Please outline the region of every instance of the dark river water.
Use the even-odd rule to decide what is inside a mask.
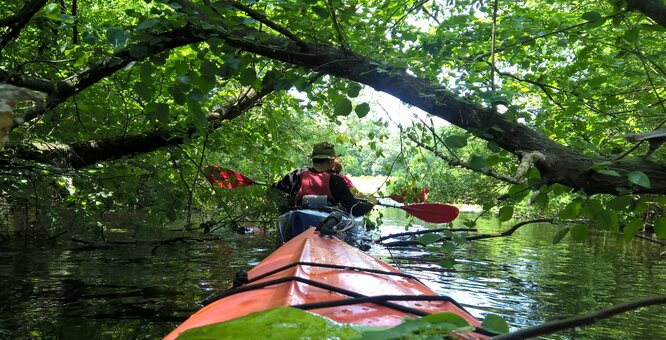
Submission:
[[[144,242],[133,244],[116,244],[107,249],[86,249],[64,237],[58,242],[33,242],[15,241],[0,244],[0,339],[153,339],[162,337],[200,307],[195,303],[230,285],[234,274],[258,263],[275,248],[274,238],[264,235],[241,235],[229,232],[218,234],[222,241],[182,242],[158,246]],[[590,312],[634,299],[666,293],[666,258],[655,260],[661,250],[657,245],[637,239],[625,246],[621,235],[594,233],[582,244],[565,238],[559,245],[552,245],[552,240],[559,227],[546,224],[534,224],[522,227],[513,236],[476,241],[455,251],[456,263],[453,270],[443,270],[439,265],[413,261],[405,262],[404,258],[422,258],[428,254],[416,249],[385,249],[375,246],[369,252],[386,260],[397,259],[401,269],[420,278],[438,293],[452,296],[479,318],[489,313],[500,314],[510,325],[512,330],[540,324],[550,318]],[[552,339],[666,339],[666,306],[653,306],[607,319],[593,326],[550,335]],[[401,210],[389,210],[385,214],[381,235],[405,231],[408,222]],[[495,232],[509,228],[512,224],[485,219],[478,228],[483,232]],[[180,235],[167,232],[132,235],[137,240],[169,239]],[[465,215],[453,224],[459,226]],[[426,227],[415,225],[410,230]]]

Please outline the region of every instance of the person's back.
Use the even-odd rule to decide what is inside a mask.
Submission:
[[[346,181],[340,176],[334,173],[332,169],[335,163],[334,159],[340,155],[335,154],[334,146],[329,143],[319,143],[314,145],[311,156],[313,167],[294,170],[285,176],[280,181],[273,185],[273,187],[287,193],[292,201],[293,205],[300,205],[302,197],[306,195],[319,195],[326,196],[331,205],[340,205],[355,216],[360,216],[366,214],[373,208],[373,204],[366,201],[357,199],[352,193]]]

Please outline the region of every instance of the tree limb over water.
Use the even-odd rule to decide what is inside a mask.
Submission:
[[[582,326],[593,325],[601,320],[606,319],[619,314],[649,306],[666,304],[666,295],[649,297],[620,304],[588,314],[573,317],[555,321],[547,322],[541,325],[498,336],[493,337],[494,340],[510,340],[527,339],[554,333],[562,330],[571,329]],[[656,314],[655,318],[659,318]]]
[[[406,103],[441,118],[485,140],[493,142],[515,155],[539,151],[544,157],[534,163],[541,173],[543,184],[559,183],[589,194],[605,193],[619,195],[618,188],[625,188],[636,194],[666,194],[666,165],[646,159],[621,160],[610,164],[609,169],[621,176],[616,176],[594,170],[594,165],[610,161],[609,157],[585,154],[557,142],[538,131],[508,118],[492,110],[469,101],[442,85],[425,78],[415,76],[408,69],[357,54],[345,48],[340,48],[318,41],[309,41],[288,31],[280,30],[281,35],[271,34],[240,23],[228,26],[200,14],[212,12],[210,8],[203,8],[196,4],[180,1],[187,4],[191,13],[183,13],[183,19],[190,22],[179,28],[167,28],[100,60],[63,79],[44,79],[10,70],[0,70],[0,81],[47,92],[49,96],[44,110],[29,110],[23,114],[23,121],[30,121],[52,110],[62,102],[122,69],[132,62],[146,59],[161,52],[214,38],[221,39],[229,46],[274,60],[360,83],[392,95]],[[640,11],[664,26],[663,4],[657,1],[631,1],[628,8]],[[648,187],[634,185],[625,175],[639,170],[650,178],[652,185]],[[264,14],[260,15],[262,22],[271,22]]]
[[[479,234],[481,235],[465,236],[464,238],[470,241],[492,238],[510,236],[521,227],[528,224],[539,223],[555,223],[557,220],[553,218],[544,218],[540,219],[537,219],[525,221],[515,224],[511,228],[499,233]],[[380,242],[387,239],[395,237],[431,233],[448,230],[450,229],[433,229],[429,230],[426,230],[409,233],[405,233],[390,235],[381,238],[374,242],[384,245],[384,246],[389,247],[419,246],[424,244],[415,240],[399,241],[384,243]],[[434,242],[437,242],[451,240],[451,237],[443,237]],[[471,231],[476,229],[459,229],[455,231]]]

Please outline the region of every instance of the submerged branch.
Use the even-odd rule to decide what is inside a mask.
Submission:
[[[498,233],[493,233],[477,235],[467,237],[467,240],[471,241],[476,240],[491,238],[500,237],[504,237],[512,235],[516,230],[525,225],[535,223],[545,223],[547,222],[551,224],[555,222],[555,218],[545,218],[543,219],[537,219],[525,221],[516,224],[510,228],[502,232]]]
[[[439,228],[437,229],[429,229],[410,232],[406,232],[387,235],[381,237],[374,241],[376,243],[380,243],[385,240],[398,237],[416,235],[445,231],[456,232],[474,232],[479,230],[472,228]]]
[[[494,337],[493,340],[507,340],[526,339],[544,335],[567,329],[595,324],[601,320],[629,311],[635,310],[643,307],[655,305],[666,304],[666,295],[649,297],[620,304],[588,314],[573,317],[555,321],[547,322],[541,325]]]
[[[502,232],[498,233],[493,233],[470,236],[464,237],[469,241],[491,238],[500,237],[504,237],[512,235],[516,230],[525,225],[535,223],[553,223],[557,220],[553,218],[544,218],[542,219],[537,219],[525,221],[516,224],[510,228]],[[398,247],[421,246],[425,245],[416,240],[408,240],[406,241],[399,241],[384,243],[383,245],[386,247]],[[452,239],[449,237],[443,237],[434,242],[446,241]],[[422,234],[428,233],[435,232],[435,230],[423,231]],[[388,236],[396,236],[400,234],[390,235]],[[379,240],[375,242],[380,243]],[[472,228],[467,230],[473,230]],[[448,229],[442,229],[445,230],[450,230]]]

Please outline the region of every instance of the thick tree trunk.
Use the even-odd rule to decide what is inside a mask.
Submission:
[[[609,161],[605,158],[585,155],[564,146],[550,139],[543,134],[522,124],[509,120],[501,114],[467,101],[457,96],[442,86],[409,74],[406,70],[388,65],[323,44],[310,45],[304,52],[303,46],[292,41],[245,28],[240,30],[219,32],[220,36],[233,46],[247,51],[330,75],[356,81],[392,95],[406,103],[417,107],[429,113],[444,119],[486,140],[495,142],[504,149],[520,156],[526,153],[539,152],[545,157],[535,164],[540,171],[545,184],[559,183],[590,194],[603,193],[618,194],[618,188],[629,188],[635,193],[666,193],[666,165],[645,160],[616,162],[608,168],[617,172],[622,176],[605,175],[591,170],[594,164]],[[629,182],[627,174],[632,171],[641,171],[649,177],[652,184],[650,188],[640,187]],[[242,38],[249,35],[262,38],[251,40]]]

